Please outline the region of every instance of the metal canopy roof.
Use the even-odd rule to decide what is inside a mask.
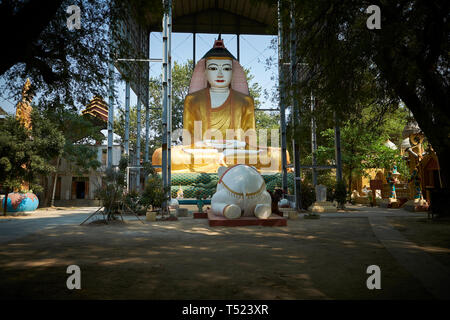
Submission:
[[[264,2],[252,0],[173,0],[172,32],[199,33],[249,34],[260,35],[276,35],[277,31],[276,27],[277,23],[277,11],[276,7],[270,7]],[[155,31],[159,32],[163,29],[160,17],[149,17],[149,27],[151,32]]]

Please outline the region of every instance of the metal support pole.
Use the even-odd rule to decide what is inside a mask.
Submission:
[[[149,160],[149,121],[150,117],[149,100],[149,87],[150,67],[150,62],[148,65],[148,72],[146,80],[145,78],[146,83],[145,87],[148,93],[143,96],[147,97],[147,98],[145,102],[145,112],[146,110],[145,119],[145,155],[144,160],[146,164]],[[149,42],[148,58],[150,59],[150,44]],[[149,35],[149,40],[151,36],[151,32]],[[147,179],[147,177],[144,178]]]
[[[125,155],[129,157],[130,153],[129,152],[129,130],[130,108],[130,82],[126,80],[125,93],[125,128],[124,147],[124,151]],[[127,191],[129,191],[129,186],[130,182],[129,173],[128,167],[127,166],[126,187]],[[128,158],[128,160],[128,166],[130,163]]]
[[[196,60],[196,34],[194,31],[193,36],[193,69],[195,68]]]
[[[142,96],[140,90],[141,89],[138,89],[137,100],[137,122],[136,143],[136,160],[135,165],[138,167],[140,166],[141,152],[141,136],[140,138],[141,130],[141,100]],[[140,169],[141,168],[137,168],[136,179],[136,188],[138,192],[141,190],[140,179]],[[140,80],[138,83],[138,88],[140,88]]]
[[[296,139],[297,139],[299,133],[300,117],[299,106],[297,98],[295,95],[295,91],[297,88],[298,77],[297,68],[297,63],[296,46],[297,42],[295,29],[294,8],[291,1],[290,14],[290,55],[291,77],[291,85],[292,89],[291,94],[292,103],[293,125],[294,132],[292,142],[293,142],[294,154],[295,190],[296,204],[296,209],[299,211],[301,208],[301,178],[300,155],[300,149]]]
[[[114,113],[114,66],[111,61],[109,64],[109,83],[108,92],[109,96],[108,117],[108,122],[107,126],[108,130],[108,136],[107,157],[107,168],[111,168],[113,164],[113,135]]]
[[[125,93],[125,127],[124,148],[124,152],[128,157],[129,155],[129,129],[130,109],[130,82],[126,80]]]
[[[145,118],[145,154],[144,161],[147,163],[149,160],[149,124],[150,116],[149,101],[145,101],[145,113],[146,111]]]
[[[336,171],[336,177],[337,181],[341,181],[342,179],[342,167],[341,148],[341,144],[339,120],[335,112],[334,114],[335,128],[335,151]]]
[[[172,103],[173,99],[172,94],[172,70],[171,49],[172,27],[172,0],[169,0],[169,8],[168,23],[167,27],[168,29],[167,34],[168,40],[167,38],[168,46],[168,118],[167,122],[168,124],[167,129],[168,133],[168,151],[167,176],[168,176],[167,180],[167,184],[170,189],[171,183],[171,154],[172,132]],[[170,201],[171,197],[171,193],[169,188],[168,196]]]
[[[282,40],[282,30],[281,7],[281,1],[278,1],[278,60],[279,82],[279,100],[280,118],[281,140],[281,148],[282,170],[282,186],[283,192],[287,194],[288,190],[287,175],[287,166],[286,143],[286,127],[285,104],[285,92],[284,75],[283,66],[284,58]]]
[[[316,157],[317,153],[317,148],[316,129],[316,125],[314,113],[315,107],[315,100],[311,92],[311,142],[312,162],[313,167],[312,169],[312,176],[313,186],[315,187],[317,184],[317,173],[315,168],[313,168],[317,165],[317,161]]]
[[[169,110],[170,106],[169,95],[169,69],[170,65],[169,58],[170,57],[169,50],[169,22],[169,16],[171,16],[171,12],[172,0],[164,0],[165,11],[163,17],[163,67],[162,84],[163,88],[162,103],[163,108],[162,129],[162,172],[163,188],[165,189],[169,187],[168,180],[168,145],[170,138],[168,135],[169,123]],[[162,205],[163,212],[167,212],[168,206],[167,200]],[[166,198],[170,195],[166,194]]]
[[[240,34],[237,34],[237,61],[240,61]]]

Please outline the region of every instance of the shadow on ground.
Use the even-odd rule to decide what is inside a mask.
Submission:
[[[0,248],[0,299],[7,299],[427,299],[432,298],[419,282],[400,266],[375,237],[366,218],[331,218],[316,220],[290,220],[287,227],[241,227],[237,228],[209,227],[206,220],[195,220],[191,218],[183,218],[174,222],[159,222],[142,224],[138,221],[128,221],[125,225],[89,226],[66,225],[54,226],[33,234],[2,244]],[[374,264],[380,266],[382,273],[382,290],[368,290],[366,286],[366,267]],[[68,290],[66,286],[66,268],[74,263],[81,268],[81,290]]]

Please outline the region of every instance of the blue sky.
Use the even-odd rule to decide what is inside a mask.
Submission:
[[[259,83],[264,90],[271,91],[276,85],[276,78],[278,73],[276,64],[272,68],[267,71],[266,59],[273,58],[276,62],[277,58],[277,50],[270,47],[272,40],[277,36],[268,36],[240,35],[240,62],[243,67],[251,69],[251,73],[255,76],[253,81]],[[193,51],[193,35],[189,33],[172,33],[172,59],[180,63],[185,63],[188,59],[192,59]],[[198,61],[212,46],[218,34],[196,34],[196,60]],[[151,58],[162,58],[162,37],[161,33],[153,32],[150,37],[150,54]],[[8,93],[2,92],[0,95],[0,106],[6,111],[14,114],[16,101],[11,101],[8,97]],[[222,35],[226,47],[231,53],[237,57],[237,35]],[[125,86],[123,82],[115,84],[119,94],[120,106],[115,106],[115,108],[124,106],[124,96]],[[151,63],[150,75],[156,77],[162,72],[161,63]],[[261,96],[262,108],[276,108],[270,101],[265,101],[264,97]],[[136,96],[132,91],[130,105],[136,105]]]
[[[266,60],[272,57],[276,62],[278,52],[270,47],[272,39],[276,39],[276,36],[240,35],[240,62],[243,67],[251,69],[251,73],[255,76],[253,81],[258,83],[265,89],[269,91],[276,86],[276,80],[271,79],[278,76],[277,64],[271,69],[267,71]],[[193,35],[189,33],[172,33],[172,59],[179,63],[184,63],[193,58]],[[196,61],[198,61],[208,50],[212,48],[214,41],[219,36],[216,34],[196,34]],[[152,32],[150,38],[150,54],[151,58],[162,58],[162,33]],[[226,48],[237,58],[237,35],[222,35]],[[162,63],[151,63],[150,72],[150,76],[155,77],[159,76],[162,71]],[[119,91],[119,97],[120,101],[125,101],[124,97],[125,87],[123,83],[119,83],[117,88]],[[269,101],[265,101],[261,97],[262,108],[276,108]],[[130,104],[135,106],[136,102],[136,97],[134,93],[131,93]]]

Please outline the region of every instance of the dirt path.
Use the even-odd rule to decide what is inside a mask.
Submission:
[[[183,218],[175,222],[162,222],[142,224],[138,221],[128,221],[125,226],[112,225],[98,226],[55,225],[38,232],[1,244],[0,253],[0,298],[101,299],[430,299],[430,295],[419,282],[398,263],[376,238],[366,217],[325,217],[318,220],[290,220],[287,227],[241,227],[237,228],[209,227],[206,220]],[[382,271],[382,290],[368,290],[366,286],[366,267],[374,264],[379,265]],[[82,289],[71,291],[66,288],[66,267],[72,264],[80,266],[82,274]]]

